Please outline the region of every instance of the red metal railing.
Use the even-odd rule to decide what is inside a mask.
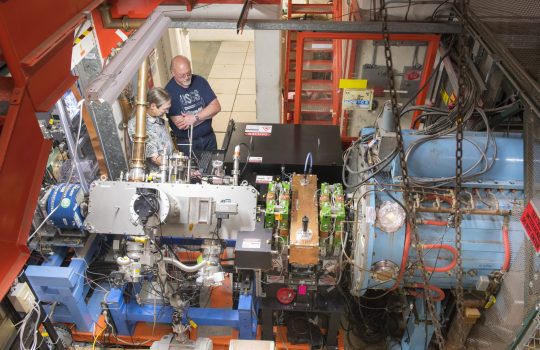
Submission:
[[[2,247],[2,255],[0,259],[0,299],[4,296],[26,261],[29,254],[27,240],[39,193],[47,159],[50,151],[51,142],[44,139],[36,119],[36,112],[46,112],[77,79],[71,75],[70,68],[74,29],[85,18],[87,13],[100,4],[102,0],[57,0],[53,5],[50,1],[28,0],[23,3],[16,0],[5,0],[0,2],[0,47],[11,75],[12,93],[4,91],[3,96],[9,95],[9,106],[7,112],[2,118],[0,137],[0,241]]]
[[[394,41],[427,42],[427,48],[423,66],[424,68],[420,81],[419,86],[424,86],[432,71],[439,44],[440,36],[433,34],[393,34],[389,38]],[[314,33],[303,32],[298,34],[297,41],[297,46],[302,47],[305,40],[317,38],[323,38],[335,40],[383,40],[382,34],[360,33],[324,33],[320,32]],[[352,142],[355,138],[347,135],[348,122],[347,118],[344,118],[342,128],[342,142]],[[298,78],[302,76],[303,71],[302,66],[296,72],[295,95],[302,92],[302,79]],[[302,123],[300,118],[301,106],[301,100],[296,97],[294,112],[295,123]],[[416,104],[424,104],[428,90],[424,88],[418,95],[416,99]],[[333,107],[335,111],[340,111],[341,107],[341,102],[339,98],[334,98]],[[337,125],[341,124],[340,114],[332,118],[332,124]],[[296,60],[300,62],[303,60],[303,50],[298,50],[296,54]],[[340,76],[340,65],[335,70],[336,76]],[[350,77],[354,69],[350,69],[348,74]],[[334,94],[338,90],[335,84]],[[339,107],[335,107],[335,103],[339,104]]]
[[[295,87],[298,77],[296,73],[298,67],[303,65],[304,61],[298,61],[292,53],[295,49],[297,54],[299,49],[303,50],[305,48],[297,44],[296,37],[299,33],[295,31],[288,31],[286,34],[286,43],[285,66],[283,84],[283,106],[282,123],[297,123],[297,112],[291,107],[294,107],[294,101],[302,98],[302,94],[297,93]],[[332,15],[332,20],[341,20],[342,14],[342,5],[341,1],[335,1],[331,4],[293,4],[292,0],[288,0],[288,19],[291,20],[293,15],[304,14],[323,14]],[[341,46],[333,44],[330,51],[341,56]],[[337,64],[336,60],[339,57],[333,57],[331,64],[332,65],[329,71],[333,71]],[[302,121],[306,123],[327,124],[329,123],[317,121]],[[294,98],[289,98],[290,92],[294,92]],[[325,104],[322,102],[317,102],[314,104]],[[335,110],[333,106],[327,110]],[[290,76],[294,73],[294,78]]]

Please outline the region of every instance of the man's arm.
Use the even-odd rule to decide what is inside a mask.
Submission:
[[[198,122],[195,115],[187,114],[183,114],[183,118],[171,117],[175,125],[180,129],[188,129],[192,125],[196,126],[204,121],[212,118],[221,111],[221,106],[216,96],[216,98],[211,102],[197,114],[198,118]],[[177,120],[179,121],[177,124]]]
[[[183,115],[176,115],[174,116],[170,116],[168,117],[171,122],[172,120],[172,122],[177,128],[182,129],[181,125],[184,118]]]

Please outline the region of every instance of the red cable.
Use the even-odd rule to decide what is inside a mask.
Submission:
[[[452,197],[448,196],[441,196],[431,195],[427,195],[426,198],[428,200],[435,201],[436,199],[440,199],[439,200],[447,203],[452,206],[453,205],[453,201]]]
[[[505,223],[502,228],[503,240],[504,247],[505,251],[505,255],[504,262],[501,268],[502,273],[503,272],[507,272],[509,268],[511,257],[511,253],[509,236],[508,227]]]
[[[457,262],[457,250],[453,247],[449,245],[445,244],[428,244],[426,245],[422,245],[423,250],[424,249],[431,249],[435,248],[438,249],[443,249],[447,250],[452,253],[453,257],[452,261],[447,265],[442,267],[438,267],[426,266],[424,267],[426,271],[435,272],[447,272],[451,270],[456,266]]]
[[[445,298],[445,294],[443,290],[440,288],[436,286],[432,285],[428,285],[428,290],[436,293],[436,295],[431,297],[433,301],[441,301]],[[420,293],[415,291],[410,290],[412,291],[409,291],[409,295],[417,297],[424,297],[424,293]],[[424,285],[419,283],[413,284],[413,288],[419,288],[424,289]]]
[[[402,258],[400,270],[397,278],[394,284],[390,289],[391,291],[397,289],[400,284],[403,278],[403,277],[407,263],[409,252],[411,241],[411,231],[410,226],[411,225],[407,224],[405,234],[405,241]]]
[[[445,227],[448,226],[448,222],[446,221],[428,220],[421,220],[421,224],[426,225],[437,226],[441,226]]]

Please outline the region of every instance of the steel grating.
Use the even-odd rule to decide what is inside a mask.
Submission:
[[[484,313],[483,317],[472,331],[467,342],[467,349],[488,349],[492,350],[507,349],[517,338],[522,337],[520,349],[540,349],[540,322],[535,322],[527,329],[523,329],[522,323],[534,310],[540,298],[540,260],[536,255],[529,240],[525,237],[520,247],[512,247],[512,267],[505,277],[495,305]],[[470,0],[470,7],[475,19],[479,21],[496,42],[495,46],[510,54],[501,58],[515,61],[516,66],[520,66],[525,75],[511,77],[522,81],[527,74],[530,79],[529,92],[533,104],[537,103],[539,99],[534,90],[540,91],[540,8],[538,0]],[[531,109],[526,107],[524,116],[525,144],[525,189],[527,201],[540,194],[540,118]],[[522,212],[518,211],[512,217],[512,221],[518,220]]]
[[[470,9],[483,20],[510,19],[514,20],[519,18],[520,19],[540,18],[540,8],[537,0],[515,0],[511,1],[503,0],[470,0]]]
[[[503,0],[471,0],[470,7],[476,18],[481,20],[483,24],[487,27],[497,40],[513,57],[536,82],[540,83],[540,42],[540,6],[537,0],[515,0],[511,1]]]
[[[525,237],[520,247],[512,247],[512,259],[511,268],[505,277],[495,305],[485,312],[481,320],[472,331],[467,342],[468,349],[488,349],[492,350],[507,349],[517,338],[524,337],[518,349],[540,349],[540,333],[538,329],[538,322],[523,330],[522,323],[534,311],[540,299],[540,259],[535,253],[529,240]],[[525,124],[525,166],[526,182],[525,189],[527,200],[540,195],[540,135],[540,118],[527,108],[524,116]],[[523,207],[513,213],[511,220],[516,222],[522,214]]]
[[[536,349],[540,349],[540,324],[537,323],[533,334],[528,341],[524,346],[522,349],[532,349],[530,350]]]

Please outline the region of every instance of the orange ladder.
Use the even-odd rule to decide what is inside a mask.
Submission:
[[[284,123],[331,124],[336,124],[339,106],[339,97],[336,88],[340,77],[341,57],[341,45],[339,40],[330,40],[323,38],[311,38],[305,40],[299,53],[297,46],[298,31],[287,31],[286,64],[284,82]],[[288,5],[288,19],[318,15],[323,16],[331,20],[341,20],[341,1],[325,4],[296,4],[289,0]],[[299,68],[297,61],[300,55],[302,64]],[[298,104],[299,112],[295,111],[295,103]],[[301,97],[297,103],[297,96]]]

